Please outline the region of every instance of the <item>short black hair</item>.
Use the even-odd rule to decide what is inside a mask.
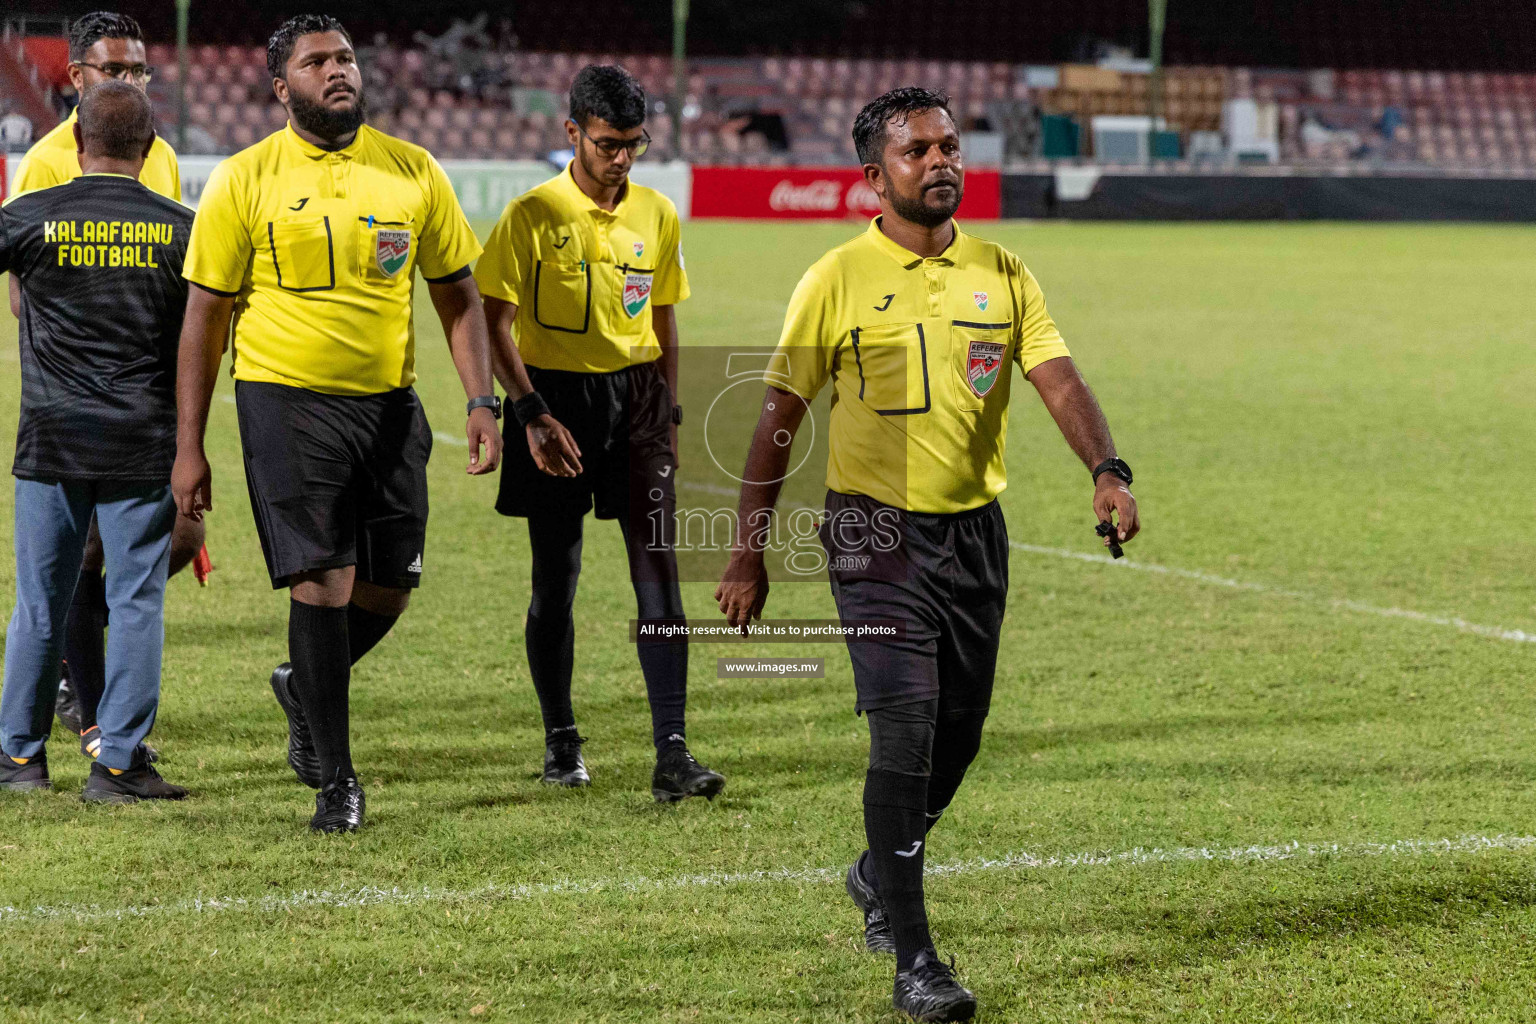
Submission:
[[[266,59],[267,69],[272,79],[286,78],[286,64],[292,55],[297,39],[303,35],[331,32],[339,32],[351,46],[352,38],[343,25],[332,16],[319,14],[304,14],[290,18],[279,26],[268,41]]]
[[[887,138],[887,125],[893,119],[899,118],[903,120],[913,115],[934,109],[941,109],[953,117],[948,96],[939,92],[909,85],[889,91],[864,106],[854,120],[852,135],[859,161],[864,164],[881,163]]]
[[[86,90],[78,109],[78,121],[84,148],[89,155],[125,160],[134,160],[144,156],[155,135],[155,126],[151,105],[143,91],[124,81],[108,80]]]
[[[570,95],[570,119],[583,128],[590,119],[599,118],[618,130],[629,130],[644,124],[646,113],[646,95],[640,83],[625,69],[616,65],[588,65],[577,74],[572,84]]]
[[[87,50],[101,38],[143,40],[141,28],[134,18],[120,13],[105,11],[97,11],[83,15],[70,24],[68,57],[72,62],[82,61]]]

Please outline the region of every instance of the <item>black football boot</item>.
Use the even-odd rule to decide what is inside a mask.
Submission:
[[[582,745],[587,741],[572,727],[557,730],[547,736],[542,777],[541,781],[546,784],[572,788],[590,786],[590,777],[581,752]]]
[[[676,802],[692,796],[702,796],[712,800],[724,788],[725,776],[700,764],[681,742],[670,744],[659,753],[652,781],[652,793],[655,801],[665,803]]]
[[[288,740],[287,762],[301,782],[313,789],[321,788],[321,774],[318,758],[293,681],[293,671],[290,663],[283,663],[274,670],[270,680],[272,689],[287,718],[289,735]]]
[[[919,951],[911,969],[896,973],[893,990],[893,1006],[920,1022],[948,1022],[969,1020],[974,1016],[977,1006],[974,994],[959,984],[955,978],[953,964],[941,961],[933,947]]]
[[[893,954],[897,951],[884,905],[877,890],[870,883],[865,874],[865,866],[869,853],[865,849],[847,871],[845,885],[848,895],[863,914],[865,947],[871,952]]]
[[[364,793],[355,775],[342,777],[322,787],[316,797],[316,811],[310,823],[311,830],[322,833],[352,832],[361,828],[364,822],[365,802]]]

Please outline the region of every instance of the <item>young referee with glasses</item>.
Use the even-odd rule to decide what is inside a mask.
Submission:
[[[508,446],[496,508],[504,515],[527,518],[532,556],[532,597],[524,630],[527,655],[546,733],[543,782],[571,788],[590,784],[571,701],[575,630],[573,608],[582,562],[583,522],[587,512],[620,522],[640,622],[684,619],[675,552],[676,428],[683,412],[676,402],[678,339],[675,304],[689,297],[675,206],[663,194],[628,180],[635,159],[646,150],[646,96],[636,80],[616,65],[592,65],[579,72],[572,84],[567,132],[575,155],[563,172],[508,204],[475,270],[491,331],[498,376],[515,399],[514,412],[529,431],[529,446]],[[695,760],[685,742],[688,648],[686,640],[636,644],[649,702],[656,758],[651,795],[662,803],[718,794],[726,779]],[[503,353],[513,352],[513,339],[529,379],[516,378]]]

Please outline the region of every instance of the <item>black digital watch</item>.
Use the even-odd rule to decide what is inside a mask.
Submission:
[[[476,397],[468,402],[466,408],[466,415],[472,414],[477,408],[489,408],[494,418],[499,420],[502,416],[502,402],[499,396],[493,394]]]
[[[1127,485],[1133,484],[1133,476],[1131,467],[1124,461],[1116,457],[1112,457],[1103,461],[1093,469],[1092,474],[1095,485],[1100,476],[1105,473],[1110,473],[1118,477]]]

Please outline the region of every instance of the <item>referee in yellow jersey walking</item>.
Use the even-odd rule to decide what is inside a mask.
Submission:
[[[953,797],[978,748],[990,702],[1008,583],[1008,540],[997,497],[1006,485],[1003,457],[1013,365],[1034,385],[1070,446],[1093,473],[1093,513],[1128,541],[1139,529],[1129,467],[1118,458],[1103,414],[1072,362],[1035,279],[1019,259],[1001,246],[962,232],[952,218],[963,194],[963,164],[946,96],[907,87],[882,95],[859,113],[852,132],[867,181],[881,201],[881,213],[863,235],[831,251],[809,269],[793,294],[743,478],[738,544],[716,597],[733,626],[760,615],[768,590],[761,543],[806,406],[830,380],[833,386],[825,517],[821,531],[834,598],[842,620],[895,620],[905,633],[893,641],[849,643],[859,710],[868,720],[872,743],[863,799],[867,848],[847,871],[847,891],[864,915],[866,946],[897,955],[894,1006],[925,1022],[968,1019],[977,1003],[933,950],[922,890],[925,838]]]
[[[350,756],[348,725],[350,666],[381,640],[404,610],[423,573],[427,514],[426,468],[433,437],[414,390],[413,275],[420,270],[441,320],[466,394],[471,475],[493,472],[501,455],[485,322],[470,265],[481,251],[441,167],[425,150],[370,129],[353,45],[343,26],[329,16],[303,15],[283,23],[268,42],[267,62],[275,93],[290,113],[287,127],[218,165],[203,192],[183,273],[192,286],[181,342],[178,387],[179,437],[172,489],[183,515],[211,510],[211,472],[203,447],[209,403],[232,320],[233,370],[247,486],[273,587],[290,589],[289,659],[272,674],[272,686],[289,720],[289,763],[303,782],[319,790],[311,828],[326,832],[354,830],[363,823],[364,799]]]
[[[575,155],[562,173],[510,202],[496,226],[476,270],[503,382],[530,443],[509,448],[496,507],[504,515],[527,518],[531,549],[532,595],[525,628],[526,651],[546,733],[543,782],[576,788],[590,783],[571,702],[575,628],[572,608],[581,567],[584,516],[619,520],[640,622],[660,623],[684,618],[675,551],[675,438],[682,411],[676,401],[678,341],[675,305],[689,296],[676,209],[666,196],[629,180],[630,169],[647,147],[645,94],[637,81],[616,65],[590,65],[578,73],[572,85],[567,130]],[[656,759],[651,794],[661,803],[718,794],[726,779],[693,759],[684,739],[688,643],[671,640],[636,645],[650,705]],[[528,373],[503,358],[520,354]]]
[[[81,751],[94,759],[103,741],[95,717],[105,685],[105,632],[108,616],[101,540],[93,518],[64,634],[64,657],[67,669],[61,684],[56,708],[61,722],[81,736]],[[89,88],[113,80],[124,81],[146,93],[155,69],[147,64],[145,44],[139,24],[131,16],[98,10],[75,18],[69,27],[69,78],[81,97]],[[82,172],[75,139],[78,109],[33,145],[18,165],[10,187],[12,196],[60,185],[78,178]],[[163,138],[155,137],[138,178],[150,190],[174,201],[182,201],[177,154]],[[205,524],[178,515],[172,529],[169,575],[174,576],[195,559],[205,543]],[[10,283],[11,310],[20,318],[20,287],[14,275]]]

